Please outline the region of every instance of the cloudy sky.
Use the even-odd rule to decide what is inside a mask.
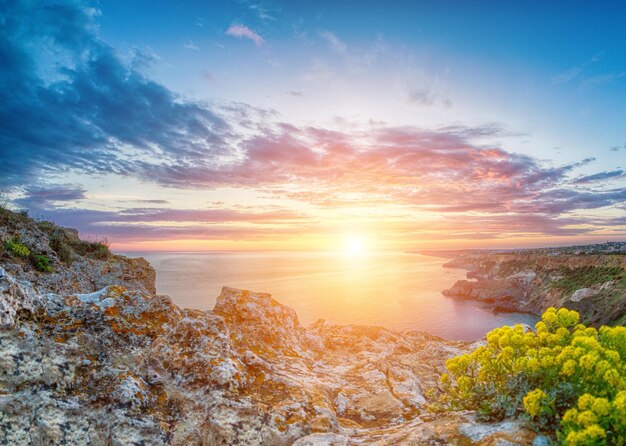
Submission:
[[[83,234],[108,238],[117,250],[205,250],[330,249],[349,235],[358,235],[379,249],[533,246],[626,239],[626,29],[623,25],[626,9],[621,2],[560,2],[346,1],[131,1],[73,2],[0,0],[0,190],[15,208],[28,208],[31,215],[78,228]]]

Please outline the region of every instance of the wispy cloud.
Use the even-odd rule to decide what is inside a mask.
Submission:
[[[195,210],[170,208],[127,208],[114,211],[105,211],[73,207],[61,208],[49,203],[39,205],[29,201],[29,208],[33,214],[45,219],[50,219],[63,226],[77,227],[85,235],[94,235],[114,238],[117,243],[121,243],[134,240],[178,238],[183,239],[195,239],[218,240],[226,238],[248,240],[273,239],[278,226],[283,234],[296,234],[309,227],[313,224],[307,215],[284,209],[251,209],[247,208],[237,209],[228,209],[220,208]]]
[[[626,71],[622,72],[607,73],[599,75],[590,76],[584,79],[581,83],[582,86],[588,88],[593,88],[616,81],[617,80],[626,77]]]
[[[553,77],[553,82],[558,83],[566,83],[571,81],[577,77],[583,72],[583,68],[579,66],[576,66],[562,72]]]
[[[20,205],[29,208],[39,208],[57,204],[61,202],[75,202],[86,198],[86,189],[79,185],[67,184],[58,184],[56,185],[51,185],[31,186],[25,187],[23,191],[24,197],[15,201]]]
[[[584,82],[585,76],[582,74],[602,59],[602,53],[597,53],[590,58],[579,65],[571,67],[553,76],[552,81],[555,83],[568,83],[576,79],[582,79]]]
[[[596,63],[602,60],[602,53],[598,53],[580,65],[574,66],[552,77],[552,81],[555,83],[569,83],[574,81],[578,81],[579,85],[584,88],[589,89],[595,88],[599,86],[613,82],[626,76],[626,72],[613,72],[598,74],[593,74],[593,69],[596,65]]]
[[[441,105],[445,107],[449,107],[452,106],[452,102],[450,99],[440,96],[433,91],[425,88],[422,89],[412,90],[408,92],[408,102],[421,106],[428,106]]]
[[[187,41],[183,43],[183,48],[195,51],[199,51],[201,49],[191,40],[187,40]]]
[[[574,181],[575,184],[582,184],[589,183],[611,179],[619,178],[625,176],[625,172],[622,170],[615,170],[613,171],[609,171],[601,172],[596,174],[584,176],[579,178]]]
[[[250,10],[256,13],[257,17],[261,20],[267,22],[274,21],[278,19],[274,16],[280,12],[276,7],[269,7],[268,5],[264,5],[259,3],[254,3],[247,6]]]
[[[239,38],[245,38],[251,40],[258,46],[262,46],[265,42],[263,38],[259,34],[248,27],[244,25],[238,24],[233,24],[226,30],[225,34],[231,36]]]
[[[347,69],[351,72],[358,73],[364,72],[368,67],[372,65],[379,56],[386,48],[381,35],[377,35],[375,40],[371,46],[358,48],[359,47],[350,46],[335,33],[328,30],[319,31],[320,38],[325,41],[333,53],[338,55]]]
[[[332,50],[337,53],[342,55],[347,53],[347,44],[337,37],[337,35],[332,32],[328,31],[322,31],[320,34],[322,38],[326,41]]]

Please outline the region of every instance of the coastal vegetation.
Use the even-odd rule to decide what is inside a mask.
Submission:
[[[50,264],[50,260],[47,256],[39,254],[35,254],[37,255],[33,255],[33,260],[32,258],[33,265],[38,271],[45,272],[52,272],[53,270],[52,266]]]
[[[111,256],[108,239],[104,238],[94,238],[90,240],[81,239],[76,231],[66,228],[59,227],[53,222],[46,220],[36,222],[38,229],[47,234],[50,246],[65,264],[71,265],[75,254],[100,260],[105,260]]]
[[[30,254],[30,250],[26,246],[22,244],[15,238],[10,238],[5,241],[4,246],[5,250],[14,255],[18,257],[24,258],[28,258]]]
[[[533,428],[548,433],[556,432],[555,439],[560,443],[568,445],[624,445],[626,440],[626,326],[592,328],[579,323],[580,317],[577,312],[563,308],[559,309],[549,308],[543,315],[534,332],[522,325],[495,329],[486,336],[486,344],[469,353],[448,360],[446,364],[449,373],[442,375],[441,382],[445,392],[440,401],[441,407],[447,409],[469,409],[478,411],[484,418],[493,420],[513,416],[524,417]]]
[[[33,252],[27,246],[20,242],[18,237],[12,237],[5,240],[3,246],[5,251],[10,255],[16,258],[30,261],[37,271],[44,272],[52,272],[53,269],[50,263],[50,259],[45,255],[41,254],[36,254]]]
[[[498,311],[520,311],[539,315],[551,307],[565,307],[579,312],[581,322],[596,327],[603,325],[618,325],[626,323],[626,271],[626,242],[609,242],[602,244],[583,246],[521,250],[501,252],[471,251],[452,253],[453,259],[445,266],[468,269],[467,280],[459,280],[449,289],[443,291],[446,296],[464,299],[474,299]]]
[[[623,268],[619,267],[587,266],[572,268],[561,267],[554,273],[558,278],[554,279],[550,285],[553,288],[562,290],[566,293],[572,293],[579,289],[616,280],[621,280],[626,277],[626,272]]]
[[[50,221],[44,220],[38,221],[30,217],[27,210],[14,212],[5,205],[0,204],[0,227],[4,228],[0,234],[0,255],[7,256],[17,263],[23,265],[30,265],[35,271],[46,273],[54,271],[54,263],[60,261],[69,266],[78,257],[89,258],[97,260],[106,260],[112,256],[107,239],[82,240],[75,230],[61,227]],[[36,229],[40,235],[34,235]],[[42,244],[41,236],[46,241]]]
[[[75,254],[100,260],[105,260],[111,256],[108,242],[106,239],[82,240],[73,234],[57,227],[49,233],[50,246],[57,254],[62,261],[67,265],[71,265]],[[40,222],[40,228],[42,227],[41,223],[48,223],[46,222]]]

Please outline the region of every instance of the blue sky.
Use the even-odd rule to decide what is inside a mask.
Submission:
[[[626,143],[622,130],[626,120],[623,104],[626,99],[626,52],[622,51],[626,33],[623,23],[626,7],[619,3],[510,2],[270,2],[108,2],[101,6],[100,29],[102,37],[123,52],[138,47],[152,52],[159,58],[150,74],[171,89],[194,98],[227,101],[240,101],[276,110],[302,121],[329,121],[337,115],[363,120],[374,119],[412,125],[477,124],[493,121],[504,122],[516,132],[528,133],[528,138],[508,142],[512,149],[569,162],[592,152],[597,156],[596,168],[607,168],[621,163],[620,154],[609,149]],[[224,35],[230,25],[239,23],[255,31],[265,42],[261,45]],[[410,103],[412,88],[432,107]]]
[[[442,246],[516,246],[623,238],[626,191],[626,50],[626,6],[618,2],[283,2],[237,1],[225,2],[169,1],[45,2],[9,1],[2,7],[2,132],[0,158],[8,169],[0,187],[17,206],[24,206],[41,215],[76,224],[83,232],[108,236],[125,248],[168,249],[175,245],[191,249],[277,249],[328,246],[354,228],[381,247]]]

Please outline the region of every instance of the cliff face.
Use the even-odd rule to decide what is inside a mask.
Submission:
[[[517,253],[467,253],[459,255],[445,266],[469,269],[468,280],[458,281],[451,289],[443,291],[445,295],[458,298],[476,299],[488,306],[501,311],[520,311],[540,314],[550,307],[566,307],[580,312],[582,318],[586,323],[594,325],[626,323],[626,256],[613,254],[580,255],[552,253],[548,254],[530,251]]]
[[[47,253],[55,271],[39,272],[7,252],[0,266],[0,445],[232,445],[458,444],[462,445],[529,444],[535,435],[511,420],[493,424],[479,423],[472,412],[437,414],[427,411],[428,401],[437,395],[438,380],[446,359],[473,347],[411,331],[401,333],[377,327],[333,325],[320,321],[307,328],[301,326],[294,311],[264,294],[224,287],[212,312],[178,308],[167,296],[154,295],[154,273],[144,261],[108,256],[102,259],[74,254],[71,266],[61,260],[50,247],[50,233],[32,226],[0,228],[1,237],[14,237],[19,230],[19,240],[32,251]]]

